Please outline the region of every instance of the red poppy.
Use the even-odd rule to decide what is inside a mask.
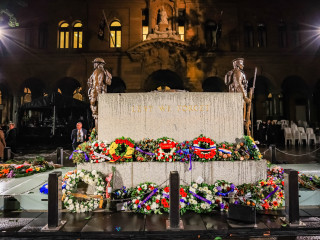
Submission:
[[[281,182],[282,186],[284,186],[284,181]]]
[[[161,201],[161,204],[163,205],[168,202],[166,200],[164,197]]]
[[[187,192],[186,194],[185,192],[180,195],[183,197],[187,197]]]
[[[277,201],[273,201],[273,204],[276,208],[278,206],[278,202]]]
[[[164,191],[168,193],[169,191],[169,187],[165,187],[164,190]]]
[[[135,204],[139,204],[140,201],[137,199],[135,202]]]
[[[97,143],[96,142],[95,147],[98,147],[100,145]]]
[[[156,203],[159,203],[160,202],[157,198],[156,201]]]
[[[268,202],[267,201],[261,206],[265,208],[265,209],[269,209],[269,207],[270,207]]]
[[[278,195],[280,198],[283,198],[283,192],[279,192]]]
[[[151,189],[149,190],[154,190],[154,187],[152,186],[148,187]]]
[[[180,188],[180,194],[183,194],[185,192],[183,188]]]
[[[264,182],[263,181],[259,183],[261,184],[259,185],[264,186]]]
[[[166,202],[162,205],[166,208],[169,208],[169,204]]]
[[[143,189],[140,187],[137,189],[140,191]]]
[[[149,205],[145,208],[148,210],[150,210],[150,206]]]

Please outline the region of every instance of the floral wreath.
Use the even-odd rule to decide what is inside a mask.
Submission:
[[[216,157],[216,160],[222,160],[224,161],[229,160],[233,160],[234,156],[235,156],[233,152],[233,144],[231,144],[227,142],[222,142],[224,143],[217,144],[217,149],[218,153]]]
[[[215,198],[215,202],[218,206],[221,211],[228,211],[229,207],[229,203],[234,203],[235,201],[235,199],[234,198],[230,198],[228,202],[225,197],[235,196],[233,195],[237,194],[237,190],[238,191],[234,184],[227,182],[223,180],[219,180],[215,182],[213,190],[216,196]]]
[[[156,148],[158,148],[157,144],[154,140],[150,139],[146,138],[148,139],[144,139],[136,143],[135,154],[135,159],[138,161],[151,161],[155,158],[155,154],[154,152]]]
[[[189,207],[188,209],[192,210],[198,213],[200,213],[211,212],[216,206],[214,192],[211,186],[207,184],[203,183],[199,184],[195,183],[192,183],[189,189],[190,197],[189,203],[190,203]]]
[[[190,203],[189,202],[189,195],[191,195],[187,193],[189,192],[189,187],[180,185],[179,193],[180,195],[180,203],[179,205],[180,209],[180,213],[181,215],[185,213],[189,207]],[[169,206],[170,188],[167,186],[162,190],[161,199],[160,201],[164,212],[169,212]]]
[[[255,143],[254,139],[250,136],[244,136],[245,141],[245,145],[249,146],[248,147],[249,152],[250,154],[250,158],[254,160],[260,160],[262,158],[262,154],[261,154],[259,149]]]
[[[103,203],[103,197],[105,193],[105,184],[101,174],[94,170],[91,172],[82,169],[81,171],[77,171],[68,176],[67,180],[65,181],[66,185],[65,189],[62,190],[63,196],[62,200],[64,205],[69,211],[78,213],[83,212],[89,212],[99,207],[101,208]],[[89,196],[82,194],[73,193],[77,188],[77,184],[82,181],[90,185],[93,185],[95,188],[94,196]],[[78,197],[83,198],[87,200],[78,200],[77,196]]]
[[[109,153],[112,159],[111,158],[110,162],[115,162],[119,160],[122,161],[128,161],[132,160],[132,157],[134,153],[134,141],[130,138],[120,137],[122,138],[119,138],[115,139],[115,141],[111,143]]]
[[[178,143],[173,139],[165,137],[164,137],[157,139],[158,146],[159,144],[159,147],[155,150],[156,158],[159,161],[163,161],[172,162],[176,160],[176,148]]]
[[[194,158],[199,161],[207,161],[211,160],[215,157],[216,153],[216,145],[214,141],[212,139],[204,137],[205,136],[201,135],[199,137],[193,140],[193,146],[194,154]]]
[[[107,160],[105,159],[110,160],[109,156],[108,158],[109,152],[109,146],[103,141],[99,141],[97,140],[92,142],[90,154],[90,162],[93,163],[105,162]]]
[[[148,214],[152,212],[157,213],[161,213],[160,206],[160,190],[156,184],[150,182],[146,182],[138,185],[133,191],[131,195],[132,199],[131,208],[134,211],[139,213]]]

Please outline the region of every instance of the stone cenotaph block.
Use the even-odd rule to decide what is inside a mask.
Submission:
[[[235,139],[243,137],[243,99],[241,93],[214,93],[192,92],[150,92],[148,93],[110,93],[99,95],[99,121],[98,138],[109,143],[122,136],[131,138],[136,141],[142,140],[144,138],[151,138],[156,139],[164,136],[173,138],[178,141],[190,140],[202,134],[218,142],[226,141],[235,143]]]

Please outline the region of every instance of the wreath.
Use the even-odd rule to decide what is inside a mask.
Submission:
[[[62,190],[63,196],[62,200],[64,205],[69,211],[78,213],[83,212],[89,212],[99,207],[101,208],[103,203],[103,199],[105,187],[105,184],[101,174],[94,170],[91,172],[81,169],[83,170],[75,172],[68,176],[67,180],[65,181],[66,187]],[[95,191],[93,196],[90,196],[76,193],[77,185],[80,181],[84,182],[95,187]],[[79,200],[78,198],[86,199],[84,200]]]
[[[212,139],[204,137],[205,136],[201,135],[199,137],[193,140],[194,158],[199,161],[204,161],[202,162],[213,160],[216,154],[216,145],[214,141]]]
[[[183,186],[181,185],[179,190],[180,198],[180,202],[179,206],[180,208],[180,213],[181,215],[185,213],[187,210],[190,204],[189,201],[189,187],[187,186]],[[169,212],[169,201],[170,193],[170,189],[167,185],[162,191],[161,198],[160,202],[162,206],[164,212]]]
[[[172,162],[176,160],[176,148],[178,143],[173,139],[165,137],[157,139],[157,142],[159,146],[155,151],[157,161],[163,161]]]
[[[255,160],[260,160],[262,158],[262,154],[261,154],[259,149],[256,144],[254,140],[251,136],[244,136],[245,141],[245,145],[249,148],[248,149],[250,155],[250,159]]]
[[[225,161],[228,160],[232,160],[236,158],[234,153],[233,147],[234,149],[233,144],[231,144],[227,142],[223,142],[223,143],[218,144],[217,149],[218,147],[218,153],[216,157],[216,160],[221,160]]]
[[[110,160],[110,157],[108,157],[109,153],[109,148],[108,144],[107,144],[103,141],[95,141],[93,142],[92,142],[90,154],[90,162],[93,163],[97,163],[106,161],[107,160],[105,159]]]
[[[152,212],[157,213],[161,213],[160,208],[160,197],[161,197],[159,188],[156,184],[149,182],[144,182],[146,183],[139,184],[133,191],[131,195],[132,199],[131,208],[134,211],[139,213],[148,214]]]
[[[130,138],[120,137],[122,138],[117,138],[115,141],[111,143],[109,153],[112,159],[111,158],[110,162],[115,162],[119,160],[122,161],[132,161],[132,157],[134,153],[134,141]]]
[[[213,191],[211,186],[207,184],[203,183],[199,184],[195,183],[192,183],[189,189],[190,197],[189,203],[190,203],[189,207],[188,209],[192,210],[198,213],[203,213],[210,212],[217,206],[215,202],[214,191]]]
[[[219,180],[215,182],[213,190],[216,196],[215,198],[215,202],[218,206],[221,211],[228,211],[229,206],[229,202],[232,203],[233,203],[235,199],[231,197],[233,196],[237,193],[237,189],[234,184],[230,184],[230,183],[223,180]],[[230,201],[228,198],[228,197],[230,197]]]
[[[136,144],[135,153],[135,159],[138,161],[153,161],[155,157],[155,153],[154,152],[157,147],[157,142],[151,139],[143,139]]]

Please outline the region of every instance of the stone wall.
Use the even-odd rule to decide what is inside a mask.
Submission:
[[[129,137],[136,141],[146,138],[151,138],[155,139],[166,136],[173,138],[178,141],[190,140],[202,134],[218,142],[226,141],[235,143],[235,139],[243,137],[243,121],[242,116],[243,102],[242,95],[238,93],[211,93],[189,92],[151,92],[148,93],[103,94],[99,96],[99,125],[98,134],[99,140],[103,140],[111,143],[115,138],[123,136]]]

